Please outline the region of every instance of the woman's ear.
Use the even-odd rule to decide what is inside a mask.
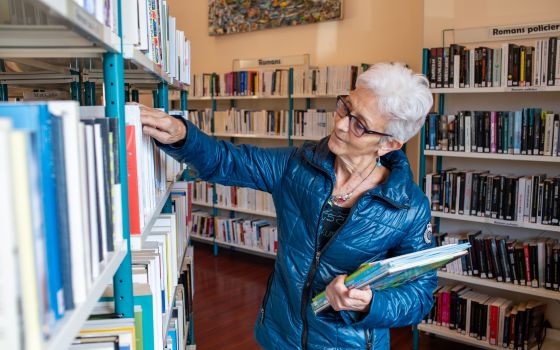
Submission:
[[[401,141],[394,138],[390,138],[389,140],[384,142],[381,147],[378,151],[378,156],[382,156],[391,152],[392,151],[396,150],[401,149],[404,143]]]

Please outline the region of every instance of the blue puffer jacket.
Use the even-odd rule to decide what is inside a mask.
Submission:
[[[197,129],[193,124],[187,122],[188,136],[184,146],[178,147],[159,145],[176,160],[186,163],[203,180],[231,186],[247,187],[271,193],[275,204],[278,224],[278,251],[274,270],[271,274],[254,329],[256,340],[266,350],[279,349],[390,349],[389,328],[417,324],[433,305],[432,292],[437,285],[437,276],[432,272],[415,281],[396,288],[374,292],[369,313],[339,312],[330,309],[315,315],[310,306],[311,298],[323,291],[336,276],[353,272],[364,262],[373,258],[380,259],[432,248],[431,229],[426,229],[431,217],[428,199],[414,182],[407,158],[401,151],[395,151],[381,158],[381,163],[391,171],[386,182],[367,191],[355,203],[347,220],[325,247],[317,251],[318,234],[321,228],[322,212],[335,183],[334,162],[335,156],[328,148],[328,137],[318,142],[306,142],[299,147],[271,148],[260,148],[248,145],[235,146],[229,142],[215,141]]]

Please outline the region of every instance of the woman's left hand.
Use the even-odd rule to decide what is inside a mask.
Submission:
[[[369,286],[366,286],[363,290],[355,289],[350,290],[345,286],[344,281],[347,275],[341,275],[337,277],[327,286],[325,295],[327,300],[335,311],[342,311],[346,310],[351,311],[368,312],[373,295],[373,294]]]

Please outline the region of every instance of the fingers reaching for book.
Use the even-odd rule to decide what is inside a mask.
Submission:
[[[179,120],[170,116],[161,110],[150,108],[139,104],[141,111],[141,121],[143,125],[143,130],[144,134],[148,135],[160,142],[164,144],[172,144],[186,139],[187,133],[187,127]]]
[[[368,285],[363,290],[355,289],[349,290],[345,285],[344,281],[347,275],[340,275],[333,280],[326,288],[325,297],[334,310],[339,311],[345,311],[343,310],[364,312],[368,311],[371,300],[372,300],[373,294]]]

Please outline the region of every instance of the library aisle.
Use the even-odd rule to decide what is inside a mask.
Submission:
[[[219,248],[219,256],[215,256],[211,245],[200,242],[192,242],[196,252],[196,266],[194,273],[195,290],[200,291],[193,300],[193,317],[195,321],[195,338],[198,349],[257,350],[261,349],[253,337],[253,328],[260,306],[262,297],[265,292],[267,279],[274,266],[274,260],[243,253],[225,248]],[[470,345],[453,342],[439,337],[432,338],[422,331],[418,350],[465,350],[472,349]],[[391,350],[408,350],[412,348],[413,339],[410,335],[410,327],[391,328]]]

